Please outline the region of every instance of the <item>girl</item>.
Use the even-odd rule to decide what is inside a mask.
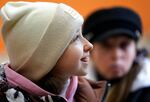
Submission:
[[[106,90],[103,101],[110,102],[150,102],[150,68],[150,61],[149,59],[145,57],[146,53],[145,50],[139,51],[137,47],[138,42],[141,37],[142,33],[142,27],[141,20],[138,14],[132,10],[124,7],[116,7],[112,8],[109,8],[96,11],[89,16],[85,22],[83,28],[84,35],[91,38],[89,40],[93,43],[94,47],[91,55],[94,63],[97,77],[95,77],[99,80],[107,80],[108,82],[107,87],[106,85]],[[107,91],[108,89],[108,93],[107,95]],[[106,96],[106,101],[105,99]]]
[[[93,48],[92,44],[87,41],[81,34],[81,27],[83,22],[83,18],[79,13],[69,6],[61,3],[59,4],[55,3],[41,2],[7,2],[1,9],[1,14],[3,18],[4,23],[2,29],[2,35],[7,49],[10,62],[1,65],[0,72],[0,98],[1,102],[74,102],[72,101],[83,102],[87,101],[90,102],[98,102],[100,95],[101,83],[94,83],[90,84],[82,77],[78,78],[77,76],[82,76],[86,74],[86,68],[88,64],[89,60],[89,52]],[[96,87],[91,86],[95,85]]]

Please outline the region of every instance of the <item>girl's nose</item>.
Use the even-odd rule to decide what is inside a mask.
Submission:
[[[92,50],[93,49],[93,45],[86,39],[84,37],[84,51],[87,52]]]
[[[112,52],[112,58],[114,59],[118,59],[122,57],[123,53],[123,51],[121,49],[117,48],[115,49],[113,49]]]

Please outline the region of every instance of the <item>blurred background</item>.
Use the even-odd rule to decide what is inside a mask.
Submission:
[[[149,47],[150,41],[150,0],[22,0],[25,1],[39,1],[54,2],[61,3],[59,2],[65,3],[73,7],[74,8],[86,19],[87,16],[92,12],[98,9],[103,8],[117,6],[123,6],[128,7],[134,10],[139,13],[142,19],[143,23],[144,35],[142,40],[141,41],[140,46],[142,46],[146,47],[150,54],[150,45]],[[0,35],[0,64],[8,59],[6,49],[5,49],[1,35],[1,32]],[[0,7],[2,7],[6,2],[11,1],[21,1],[19,0],[0,0]],[[0,20],[0,29],[1,31],[2,22],[1,17]]]

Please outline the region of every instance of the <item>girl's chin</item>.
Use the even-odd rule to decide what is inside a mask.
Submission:
[[[116,80],[122,78],[124,75],[117,73],[115,74],[114,74],[108,77],[107,79],[110,80]]]
[[[87,71],[81,71],[77,73],[76,72],[76,76],[86,76],[87,75]]]

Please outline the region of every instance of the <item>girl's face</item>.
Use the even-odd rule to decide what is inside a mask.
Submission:
[[[117,37],[112,37],[107,39],[106,41],[97,43],[99,42],[94,43],[94,48],[92,52],[92,57],[95,63],[97,69],[101,75],[105,78],[109,80],[113,79],[120,78],[129,72],[130,69],[132,65],[136,55],[136,45],[135,41],[127,37],[123,36],[119,36]]]
[[[73,39],[68,47],[58,61],[54,69],[58,70],[58,71],[66,74],[67,75],[85,75],[87,72],[87,68],[89,61],[89,52],[92,50],[93,46],[93,45],[82,36],[81,29],[78,29]]]

